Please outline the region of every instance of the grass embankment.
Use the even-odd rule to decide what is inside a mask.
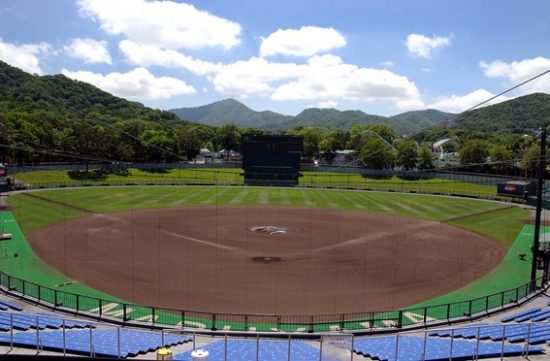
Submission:
[[[243,184],[242,170],[233,168],[214,169],[200,168],[193,169],[172,169],[159,173],[130,168],[128,177],[111,174],[102,179],[96,180],[76,180],[69,177],[66,171],[42,171],[18,173],[12,175],[12,177],[25,183],[37,186],[100,184],[145,184],[149,183],[162,184],[214,184],[222,185],[226,184],[239,185]],[[316,172],[304,172],[298,183],[303,186],[370,189],[375,190],[412,191],[422,193],[460,194],[473,196],[496,197],[496,185],[485,185],[441,179],[418,179],[410,180],[397,177],[383,178],[369,178],[359,174]]]

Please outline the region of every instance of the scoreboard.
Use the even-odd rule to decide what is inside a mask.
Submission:
[[[250,135],[244,134],[241,138],[241,144],[245,184],[250,185],[285,185],[290,186],[298,184],[300,165],[303,149],[303,137],[294,135]]]

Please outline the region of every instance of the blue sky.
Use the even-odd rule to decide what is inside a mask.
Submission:
[[[503,90],[550,68],[550,4],[547,0],[533,1],[451,0],[401,1],[303,0],[299,1],[215,0],[179,2],[172,1],[118,0],[1,0],[0,5],[0,59],[31,73],[44,74],[62,73],[71,78],[89,82],[113,94],[157,108],[165,109],[201,105],[232,97],[257,110],[271,110],[286,114],[296,114],[307,107],[333,107],[340,110],[359,109],[372,114],[391,115],[410,110],[433,108],[453,112],[459,112]],[[550,92],[550,74],[498,99],[499,101],[534,92]]]

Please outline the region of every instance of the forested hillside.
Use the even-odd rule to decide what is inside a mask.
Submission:
[[[231,122],[241,127],[256,127],[268,130],[282,131],[298,127],[313,127],[328,130],[350,131],[353,125],[362,125],[383,124],[389,126],[399,135],[409,135],[442,123],[452,118],[454,114],[446,113],[431,109],[419,111],[406,112],[395,116],[388,117],[368,114],[358,110],[349,110],[343,111],[332,109],[309,108],[294,116],[283,115],[272,111],[254,111],[243,104],[233,99],[228,99],[198,107],[180,108],[169,110],[182,119],[191,120],[210,125],[220,125]]]

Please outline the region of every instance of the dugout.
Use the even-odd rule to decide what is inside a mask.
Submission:
[[[7,169],[4,165],[0,163],[0,192],[6,192],[11,191],[11,182],[9,177],[8,179],[8,174]]]
[[[500,195],[516,197],[521,197],[525,198],[531,196],[535,196],[537,187],[535,182],[529,181],[509,181],[504,183],[499,183],[497,186],[497,194]]]
[[[242,165],[244,172],[244,183],[247,185],[293,186],[298,184],[298,179],[300,175],[300,165],[303,149],[303,137],[298,135],[254,135],[244,134],[241,138],[242,160]]]

